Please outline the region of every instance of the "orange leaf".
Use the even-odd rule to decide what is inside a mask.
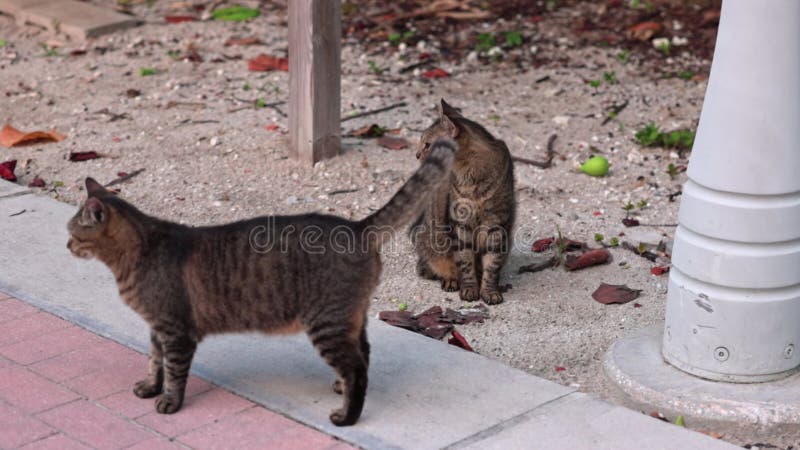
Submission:
[[[661,23],[649,21],[647,22],[642,22],[634,25],[628,28],[628,34],[629,38],[647,42],[649,40],[660,32],[662,28]]]
[[[288,58],[281,58],[264,54],[261,54],[256,57],[248,61],[248,69],[251,71],[269,71],[273,70],[288,71]]]
[[[0,145],[7,147],[26,145],[43,142],[59,142],[66,138],[65,136],[55,132],[54,130],[49,132],[38,131],[27,133],[20,131],[7,124],[0,131]]]

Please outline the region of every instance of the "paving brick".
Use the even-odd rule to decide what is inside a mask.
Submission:
[[[26,414],[23,410],[0,402],[0,448],[15,448],[37,440],[54,433],[53,429],[39,420]]]
[[[0,0],[0,12],[4,13],[8,15],[16,16],[22,9],[40,4],[46,3],[53,0]]]
[[[19,366],[8,366],[0,370],[0,399],[31,413],[42,411],[74,400],[80,397],[76,393],[68,391],[61,386],[39,375]]]
[[[147,367],[143,355],[111,341],[106,340],[96,346],[83,348],[43,361],[27,366],[32,370],[56,381],[63,381],[92,372],[96,372],[113,367],[128,367],[134,372],[137,368],[142,375],[146,373]]]
[[[109,409],[129,418],[137,418],[146,414],[153,412],[155,407],[153,399],[141,399],[135,396],[132,391],[133,383],[126,389],[112,394],[97,401],[100,404]],[[196,377],[190,377],[187,385],[186,396],[188,398],[210,390],[212,387],[208,382]]]
[[[33,338],[70,326],[69,323],[49,314],[41,312],[27,315],[20,318],[8,321],[2,324],[3,333],[0,333],[0,346],[3,346]],[[0,303],[1,305],[9,301]]]
[[[68,437],[63,434],[59,433],[24,446],[21,450],[91,450],[91,448],[73,439]]]
[[[174,414],[166,415],[153,412],[139,418],[136,421],[165,435],[172,437],[182,434],[206,424],[212,423],[250,407],[255,406],[252,402],[219,388],[214,388],[209,391],[186,399],[181,410]]]
[[[133,17],[121,14],[108,8],[72,0],[51,0],[50,2],[30,6],[18,11],[15,15],[18,21],[35,24],[46,28],[52,32],[64,33],[74,39],[81,40],[124,29],[137,25],[138,21]]]
[[[141,442],[131,447],[126,448],[125,450],[186,450],[186,447],[182,446],[177,443],[166,438],[154,438],[149,440]]]
[[[296,450],[309,449],[323,449],[334,446],[340,442],[327,435],[293,421],[273,412],[260,407],[254,407],[209,425],[200,428],[178,437],[179,441],[195,449],[221,450],[231,448],[235,448],[239,450],[252,449],[275,448]]]
[[[131,365],[115,366],[110,365],[107,367],[64,381],[63,384],[78,393],[89,399],[98,399],[120,391],[126,391],[130,392],[135,382],[143,378],[147,372],[146,359],[142,356],[140,360]]]
[[[52,409],[36,416],[44,422],[78,440],[95,448],[124,448],[152,438],[152,434],[104,409],[85,400],[80,400]]]
[[[71,326],[45,335],[0,347],[0,355],[10,359],[20,364],[27,365],[81,348],[98,345],[103,342],[102,338],[91,333],[79,327]]]
[[[2,301],[0,301],[0,323],[4,323],[16,319],[40,312],[38,309],[24,302],[10,298],[6,298]]]

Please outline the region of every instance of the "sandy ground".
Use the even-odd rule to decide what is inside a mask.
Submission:
[[[666,172],[669,163],[686,164],[674,151],[642,148],[633,141],[634,131],[651,121],[666,129],[696,127],[706,82],[659,78],[641,70],[635,57],[626,64],[616,58],[619,48],[578,48],[563,38],[555,44],[540,43],[537,51],[559,56],[562,62],[524,70],[501,62],[486,65],[478,62],[439,65],[452,76],[429,81],[417,73],[398,74],[399,67],[415,62],[418,52],[436,52],[435,41],[402,53],[387,50],[368,54],[356,41],[343,44],[342,106],[344,115],[404,101],[409,106],[342,124],[344,132],[372,123],[401,130],[399,135],[414,141],[435,116],[433,105],[441,96],[505,140],[516,156],[542,160],[548,135],[557,134],[555,166],[547,170],[516,164],[517,214],[516,246],[502,280],[512,285],[504,304],[490,308],[492,317],[484,323],[457,327],[479,353],[542,377],[605,396],[601,363],[605,351],[617,337],[663,319],[667,277],[651,275],[652,263],[624,249],[612,249],[613,263],[576,272],[553,269],[518,276],[517,268],[543,256],[530,252],[531,241],[561,232],[570,238],[594,243],[595,233],[636,242],[644,235],[663,234],[671,240],[679,206],[668,197],[680,189],[685,173],[672,179]],[[231,111],[261,96],[268,102],[287,99],[288,77],[286,72],[250,73],[245,60],[261,53],[283,55],[288,47],[284,15],[271,13],[248,23],[158,23],[164,12],[157,8],[136,10],[151,23],[90,42],[86,56],[46,56],[40,44],[50,37],[34,28],[18,28],[9,17],[0,16],[0,37],[8,42],[0,51],[0,120],[23,130],[54,128],[68,136],[63,142],[0,150],[0,160],[17,159],[22,166],[16,172],[25,186],[37,175],[48,183],[41,193],[75,204],[82,199],[81,180],[89,175],[107,183],[121,172],[144,168],[145,172],[120,186],[122,195],[148,213],[183,223],[214,224],[259,215],[318,211],[359,219],[384,203],[418,164],[411,149],[397,151],[380,148],[375,141],[345,137],[343,155],[308,168],[287,158],[286,117],[271,108]],[[457,294],[441,292],[437,283],[416,278],[414,254],[406,237],[401,234],[387,251],[383,281],[374,295],[372,313],[395,308],[401,301],[417,312],[433,305],[460,307]],[[590,297],[601,282],[626,285],[643,291],[636,303],[604,306]],[[607,177],[593,178],[579,172],[576,166],[593,154],[603,154],[612,164]],[[631,213],[643,223],[668,225],[632,228],[622,226],[623,203],[648,202]],[[175,62],[166,52],[183,51],[190,41],[206,62]],[[266,45],[247,47],[222,47],[227,38],[260,35]],[[99,151],[110,157],[84,162],[67,161],[69,151]],[[602,126],[608,106],[628,99],[629,105],[617,118]],[[592,88],[584,80],[601,78],[604,71],[614,71],[619,83]],[[139,77],[142,66],[160,69],[156,76]],[[370,70],[369,60],[387,69],[380,77]],[[112,122],[102,109],[128,116]],[[79,46],[68,44],[58,52],[65,55]],[[357,188],[356,192],[334,195],[329,192]],[[141,96],[127,97],[129,88],[141,91]],[[692,61],[695,65],[708,68],[708,61]],[[277,123],[278,132],[264,128]]]

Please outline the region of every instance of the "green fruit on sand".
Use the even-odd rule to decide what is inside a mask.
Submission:
[[[603,157],[599,156],[594,156],[585,162],[580,168],[583,172],[589,175],[598,177],[603,176],[607,174],[609,169],[609,164],[608,160]]]

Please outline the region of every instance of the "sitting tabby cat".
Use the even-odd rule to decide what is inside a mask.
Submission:
[[[514,178],[511,155],[504,141],[495,138],[482,126],[464,117],[442,99],[438,118],[421,136],[416,157],[424,162],[429,158],[437,140],[443,137],[454,139],[458,145],[448,183],[441,184],[432,195],[429,205],[412,226],[411,235],[418,256],[417,271],[422,277],[441,280],[443,289],[447,291],[460,290],[460,298],[466,301],[484,300],[488,305],[502,303],[503,297],[498,286],[499,273],[505,263],[511,244],[511,235],[515,214]]]
[[[366,333],[366,317],[371,294],[379,281],[382,267],[379,252],[383,233],[371,231],[404,226],[422,210],[430,192],[446,177],[453,159],[454,142],[442,140],[434,144],[433,153],[382,209],[359,222],[321,214],[263,217],[223,225],[193,228],[157,219],[143,213],[90,178],[86,178],[87,199],[68,225],[70,236],[67,246],[76,257],[97,258],[113,271],[123,301],[144,318],[150,327],[151,352],[147,377],[135,384],[133,391],[140,398],[154,397],[157,412],[171,414],[181,409],[189,369],[197,344],[209,333],[260,331],[266,333],[306,332],[317,350],[339,376],[333,388],[344,396],[343,407],[330,413],[330,420],[338,426],[353,425],[360,416],[365,399],[370,348]],[[268,246],[263,236],[270,232],[281,237]],[[340,246],[341,237],[352,240],[346,250]]]

